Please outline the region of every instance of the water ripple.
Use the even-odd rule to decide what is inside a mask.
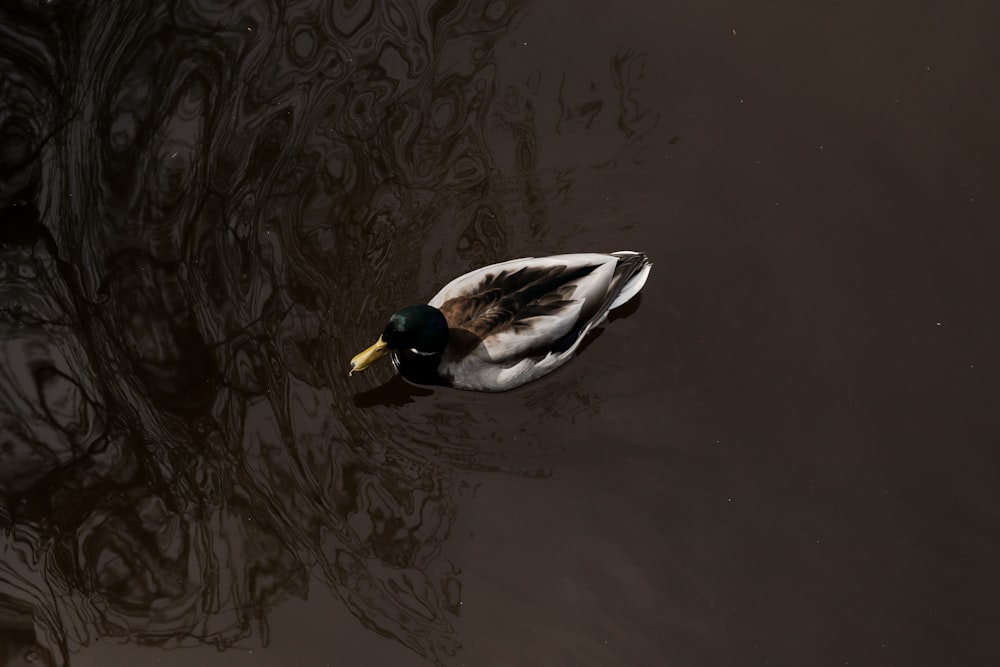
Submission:
[[[515,437],[536,448],[513,402],[542,408],[544,393],[497,400],[489,408],[466,397],[393,383],[367,392],[347,383],[344,361],[382,323],[387,305],[425,299],[421,289],[466,268],[558,242],[544,226],[546,207],[573,188],[567,172],[542,173],[533,96],[539,80],[507,85],[499,79],[494,47],[528,9],[528,2],[182,2],[164,4],[14,3],[0,11],[0,349],[0,516],[7,529],[0,547],[0,645],[48,664],[65,664],[69,653],[106,636],[162,647],[266,641],[266,610],[319,584],[335,594],[363,625],[440,664],[460,648],[452,628],[461,601],[461,571],[445,557],[446,543],[473,470],[542,475],[529,454],[505,456],[499,444]],[[634,95],[642,59],[628,52],[613,60],[624,150],[656,124]],[[548,409],[572,419],[595,409],[595,398],[573,387]],[[584,126],[611,100],[574,104],[562,98],[562,125]]]

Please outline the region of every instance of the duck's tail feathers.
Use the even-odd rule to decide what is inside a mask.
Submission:
[[[629,251],[617,251],[609,254],[619,258],[612,280],[610,293],[617,293],[608,309],[612,310],[625,304],[637,295],[645,284],[653,264],[644,253]]]

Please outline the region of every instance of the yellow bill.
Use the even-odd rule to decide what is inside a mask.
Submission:
[[[379,359],[387,355],[390,351],[380,335],[380,337],[377,342],[356,355],[352,358],[350,375],[354,372],[364,370]]]

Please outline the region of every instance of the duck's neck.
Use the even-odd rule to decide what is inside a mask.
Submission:
[[[441,359],[441,353],[424,353],[411,349],[394,350],[392,357],[393,363],[400,375],[410,382],[417,384],[431,385],[444,384],[445,382],[439,370]]]

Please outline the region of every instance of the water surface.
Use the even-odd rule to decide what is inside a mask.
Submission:
[[[0,664],[521,665],[994,665],[1000,657],[1000,613],[996,399],[998,161],[995,6],[979,1],[933,12],[896,2],[839,5],[471,2],[196,2],[165,3],[10,2],[0,9],[0,515]],[[482,264],[532,254],[643,249],[657,263],[643,296],[594,336],[574,363],[538,382],[500,396],[407,386],[385,366],[348,379],[347,360],[374,338],[397,306],[426,300],[449,279]]]

